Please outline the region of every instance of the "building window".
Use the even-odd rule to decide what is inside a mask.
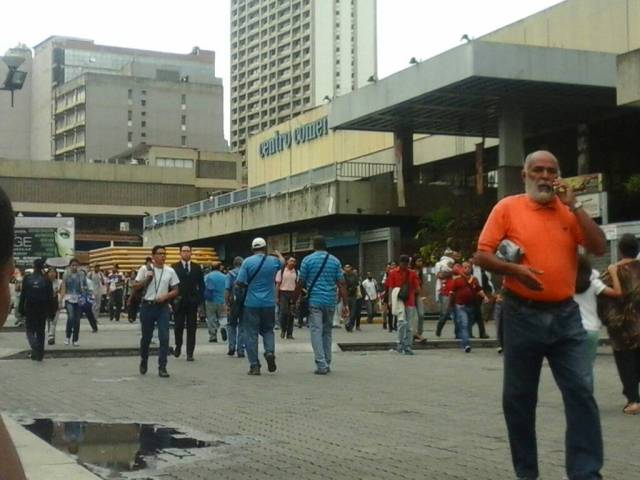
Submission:
[[[142,128],[146,127],[146,121],[141,121],[141,126]]]
[[[128,99],[130,100],[132,99],[133,91],[132,89],[128,89]]]
[[[143,96],[146,95],[147,91],[146,93],[146,90],[142,90],[141,93]]]
[[[132,138],[133,136],[132,132],[128,132],[128,142],[132,142]]]
[[[141,132],[141,137],[144,137],[142,138],[146,137],[146,133],[145,132]]]
[[[144,116],[142,117],[146,116],[146,111],[142,111],[141,114],[141,116]]]
[[[186,105],[186,94],[182,94],[181,97],[181,103],[182,105]]]
[[[187,137],[185,136],[181,136],[181,146],[186,146],[187,141]]]
[[[146,106],[146,101],[147,100],[143,99],[141,101],[141,106],[144,106],[142,107]]]
[[[186,115],[182,115],[181,118],[181,125],[186,125]]]
[[[130,109],[128,112],[128,120],[131,121],[132,119],[132,112]]]

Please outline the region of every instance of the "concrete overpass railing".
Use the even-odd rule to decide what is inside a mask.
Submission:
[[[188,218],[199,216],[229,207],[247,204],[254,201],[301,189],[314,185],[319,185],[340,180],[347,180],[351,181],[389,173],[395,173],[395,165],[391,164],[356,162],[347,162],[339,164],[334,164],[309,170],[305,172],[260,185],[218,195],[158,214],[145,217],[143,223],[144,229],[147,230],[183,221]]]

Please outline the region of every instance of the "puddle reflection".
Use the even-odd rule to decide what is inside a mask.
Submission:
[[[168,451],[174,456],[179,458],[190,456],[189,450],[194,449],[218,446],[225,442],[208,442],[189,437],[175,429],[153,424],[138,424],[100,423],[73,421],[57,421],[50,419],[36,419],[32,423],[23,425],[31,432],[63,452],[74,455],[81,464],[91,465],[106,469],[111,473],[135,471],[150,468],[153,459],[164,451]]]

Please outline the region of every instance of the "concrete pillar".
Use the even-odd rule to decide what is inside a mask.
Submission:
[[[587,124],[579,124],[577,128],[577,150],[578,154],[577,159],[577,171],[578,175],[582,175],[590,173],[590,159],[589,136],[589,128]]]
[[[394,132],[394,148],[397,173],[397,183],[398,207],[406,207],[406,185],[409,181],[411,172],[413,165],[413,132],[409,129],[399,129]]]
[[[498,200],[506,196],[523,192],[523,183],[521,177],[521,173],[525,154],[524,153],[523,116],[520,107],[514,104],[503,104],[499,120],[499,148],[498,171]]]

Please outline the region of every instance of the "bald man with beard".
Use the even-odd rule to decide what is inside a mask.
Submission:
[[[538,388],[542,364],[545,357],[563,397],[567,422],[565,441],[567,477],[571,480],[593,480],[602,478],[600,473],[603,463],[603,442],[598,408],[593,395],[593,379],[586,332],[582,326],[579,308],[573,299],[577,270],[577,249],[580,244],[593,254],[602,255],[606,248],[606,240],[602,231],[583,209],[571,187],[561,178],[559,162],[549,151],[536,151],[526,157],[522,174],[525,190],[524,194],[508,196],[497,203],[489,216],[480,236],[474,262],[481,268],[504,275],[503,332],[504,362],[503,409],[508,431],[513,464],[518,479],[537,479],[539,474],[536,435],[536,412]],[[503,240],[509,240],[522,248],[524,255],[519,263],[503,261],[494,254]]]

